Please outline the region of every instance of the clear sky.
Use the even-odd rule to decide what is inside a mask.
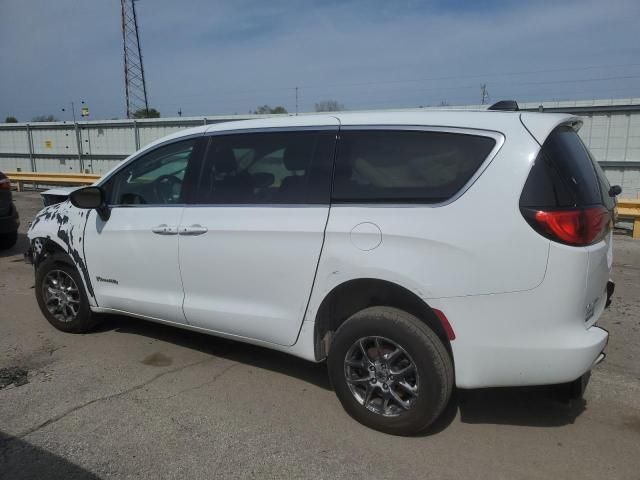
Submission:
[[[150,104],[166,116],[175,116],[180,108],[185,116],[245,113],[263,104],[282,105],[290,111],[295,110],[295,86],[299,87],[299,111],[312,111],[316,101],[335,99],[350,109],[408,107],[424,105],[480,103],[480,85],[485,82],[492,100],[512,98],[522,101],[640,97],[640,0],[487,1],[347,0],[338,1],[252,0],[138,0],[137,8]],[[37,115],[50,114],[67,120],[70,100],[86,101],[93,119],[125,117],[125,106],[119,0],[0,0],[0,121],[10,114],[25,122]]]

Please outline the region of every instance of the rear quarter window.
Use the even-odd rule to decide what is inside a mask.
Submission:
[[[572,127],[562,126],[555,129],[546,139],[532,168],[523,190],[520,203],[522,207],[539,208],[545,207],[558,208],[565,208],[582,207],[603,204],[607,205],[609,184],[604,174]]]
[[[497,143],[493,138],[466,134],[420,131],[374,130],[346,130],[341,133],[335,172],[332,199],[337,202],[403,202],[436,203],[443,202],[454,196],[473,176]]]

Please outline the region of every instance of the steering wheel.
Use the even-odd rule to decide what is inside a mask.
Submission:
[[[152,185],[156,196],[162,203],[172,203],[173,200],[174,186],[179,185],[183,182],[179,178],[174,175],[162,175],[155,180]]]

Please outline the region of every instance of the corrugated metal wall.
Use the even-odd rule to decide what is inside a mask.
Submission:
[[[0,170],[9,171],[82,172],[101,174],[105,173],[127,156],[155,140],[185,128],[224,121],[252,118],[252,116],[224,116],[222,117],[205,117],[149,120],[124,120],[112,121],[31,123],[13,124],[0,124]]]
[[[73,123],[69,122],[18,124],[0,124],[0,170],[13,171],[85,172],[103,174],[140,147],[171,133],[198,125],[258,117],[253,115],[233,115],[229,116],[178,118],[174,119],[98,121]],[[522,110],[560,111],[580,115],[584,122],[580,135],[605,170],[612,184],[617,184],[623,187],[623,197],[640,197],[640,99],[615,99],[605,100],[566,102],[546,102],[521,104]]]
[[[583,116],[584,125],[579,133],[594,155],[603,166],[611,183],[619,185],[623,188],[624,196],[634,198],[640,194],[640,166],[636,165],[640,160],[640,112],[636,113],[617,113]]]
[[[545,102],[521,104],[521,109],[571,113],[581,117],[583,124],[579,134],[594,156],[603,168],[612,184],[620,185],[623,190],[622,197],[633,198],[640,198],[640,99],[608,99],[606,100],[589,100],[565,102]]]
[[[0,129],[0,171],[14,171],[18,169],[27,170],[31,170],[31,163],[29,159],[29,148],[27,131],[26,127],[15,127],[4,127]],[[21,158],[16,155],[23,155]]]

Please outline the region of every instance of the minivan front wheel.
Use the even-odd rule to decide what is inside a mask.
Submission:
[[[87,296],[80,276],[75,268],[67,262],[65,258],[57,253],[46,258],[38,267],[36,273],[35,291],[38,304],[45,318],[58,330],[75,333],[83,333],[88,331],[96,325],[96,315],[91,312]]]
[[[449,400],[453,386],[453,366],[447,350],[434,332],[416,317],[399,309],[388,307],[370,307],[355,314],[342,324],[335,335],[330,349],[328,361],[329,374],[336,393],[344,408],[354,419],[367,426],[387,433],[399,435],[410,435],[425,429],[440,415]]]

